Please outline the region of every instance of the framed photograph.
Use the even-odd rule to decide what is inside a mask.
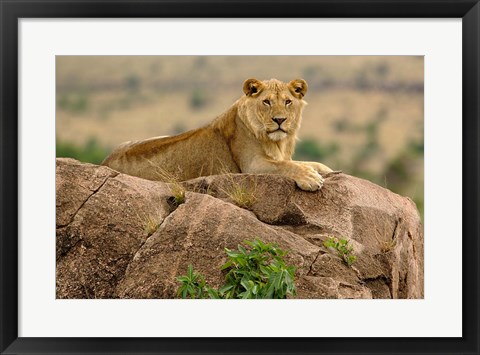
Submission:
[[[254,297],[309,299],[422,299],[424,294],[423,238],[424,56],[275,56],[241,55],[83,56],[56,56],[56,296],[60,299],[151,299],[203,297],[223,298]],[[281,271],[274,271],[268,260],[260,262],[267,268],[261,276],[252,276],[251,293],[240,284],[244,261],[258,263],[271,244],[289,253],[284,256],[276,255]],[[252,254],[225,254],[225,247],[233,251],[246,240],[254,244]],[[192,272],[179,284],[178,280],[192,265]],[[285,287],[273,286],[277,273],[280,281]],[[260,147],[269,154],[269,158],[255,152]],[[205,278],[205,286],[195,284]]]
[[[1,192],[1,353],[353,353],[478,353],[479,253],[478,235],[479,1],[377,2],[300,1],[296,2],[146,1],[36,1],[24,2],[2,1]]]

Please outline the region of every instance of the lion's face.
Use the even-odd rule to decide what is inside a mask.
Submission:
[[[274,141],[279,141],[290,136],[295,136],[300,124],[302,109],[306,103],[303,98],[307,90],[307,83],[302,79],[297,79],[290,82],[286,83],[273,79],[266,81],[260,81],[256,79],[249,79],[245,81],[243,88],[246,96],[242,102],[242,111],[248,121],[247,124],[258,138],[268,139]]]

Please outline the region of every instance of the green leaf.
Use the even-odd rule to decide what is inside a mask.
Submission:
[[[262,298],[269,298],[267,299],[273,298],[274,292],[274,287],[273,283],[270,283],[268,287],[267,291],[264,297]]]
[[[222,294],[230,290],[235,286],[233,285],[229,285],[227,284],[223,286],[217,291],[221,294]]]
[[[239,245],[238,248],[239,251],[243,254],[248,254],[248,251],[247,253],[246,249]]]
[[[224,270],[232,266],[233,264],[233,262],[231,261],[227,261],[223,266],[222,264],[221,270]]]

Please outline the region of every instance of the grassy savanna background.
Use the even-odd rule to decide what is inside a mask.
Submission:
[[[346,173],[368,179],[393,191],[412,198],[423,215],[423,123],[424,101],[423,90],[424,66],[423,57],[407,56],[56,56],[56,118],[57,156],[69,156],[86,162],[99,163],[117,145],[124,141],[141,139],[161,135],[171,135],[202,126],[224,111],[243,94],[242,85],[246,78],[268,79],[273,77],[286,82],[296,78],[304,78],[310,87],[305,99],[309,104],[305,109],[295,159],[319,161]]]

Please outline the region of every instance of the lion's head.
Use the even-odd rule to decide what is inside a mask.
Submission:
[[[294,138],[301,122],[303,106],[307,103],[303,100],[308,88],[306,81],[302,79],[296,79],[286,83],[273,79],[265,81],[261,81],[256,79],[248,79],[244,82],[243,89],[245,95],[239,102],[239,113],[244,123],[255,135],[257,139],[275,141],[280,141],[288,137]]]

